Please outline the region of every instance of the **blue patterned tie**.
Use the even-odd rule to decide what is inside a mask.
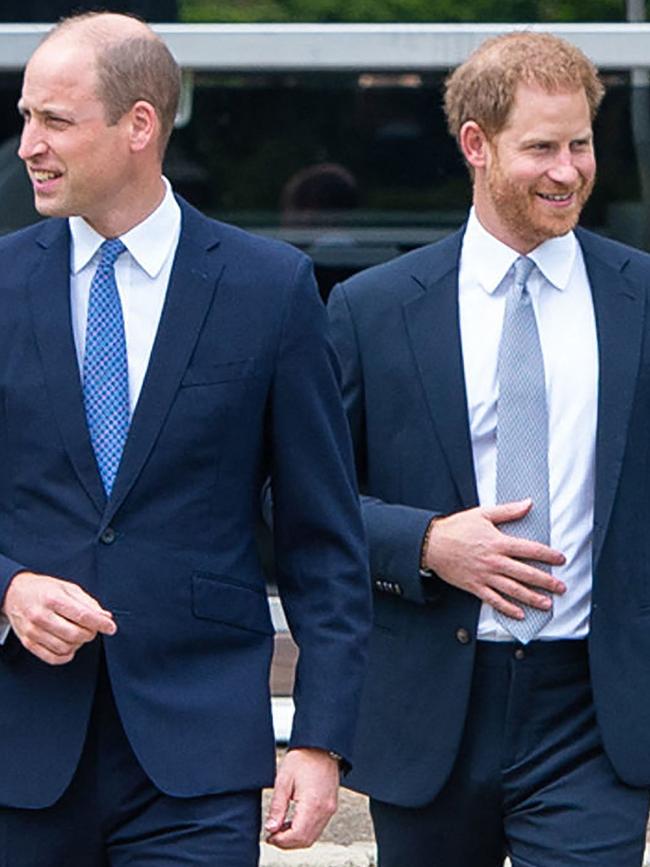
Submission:
[[[548,467],[548,417],[543,358],[535,314],[526,284],[535,264],[530,259],[519,257],[514,264],[514,281],[507,297],[498,360],[499,391],[497,433],[497,504],[529,498],[534,502],[531,511],[521,520],[500,525],[500,529],[507,534],[550,544],[549,476]],[[512,636],[523,643],[529,642],[552,617],[552,609],[545,611],[516,602],[524,611],[526,619],[519,621],[495,611],[496,618]],[[536,567],[549,572],[549,565],[533,562]]]
[[[99,470],[106,494],[110,496],[126,439],[130,421],[127,354],[122,309],[115,279],[114,264],[119,255],[127,249],[120,239],[104,241],[100,248],[101,258],[91,283],[88,307],[86,338],[83,366],[83,392],[87,423]]]

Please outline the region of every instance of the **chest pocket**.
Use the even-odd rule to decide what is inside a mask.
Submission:
[[[181,383],[181,387],[188,387],[233,382],[240,380],[246,380],[255,376],[256,366],[254,357],[231,362],[193,365],[187,369]]]

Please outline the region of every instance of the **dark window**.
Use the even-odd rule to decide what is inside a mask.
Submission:
[[[336,279],[444,235],[463,222],[472,194],[467,174],[453,140],[448,136],[441,108],[442,73],[404,73],[287,74],[232,75],[200,73],[196,75],[191,121],[173,134],[165,169],[176,189],[199,208],[220,219],[291,241],[309,252],[315,259],[324,295]],[[650,108],[647,88],[630,88],[627,72],[607,75],[608,92],[595,127],[599,174],[596,188],[584,214],[583,224],[629,243],[650,249],[647,213],[650,178],[648,135]],[[28,183],[15,152],[21,123],[15,108],[20,86],[19,74],[3,74],[0,81],[0,230],[5,232],[36,219]]]

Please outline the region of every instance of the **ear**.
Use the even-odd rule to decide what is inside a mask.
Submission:
[[[487,164],[490,148],[490,143],[488,138],[480,126],[474,121],[470,120],[465,122],[461,128],[459,136],[459,140],[460,148],[467,163],[475,169],[485,168]]]
[[[141,151],[147,148],[151,142],[157,139],[159,132],[159,121],[154,107],[147,100],[138,100],[132,107],[129,113],[130,131],[130,142],[131,150],[135,152]]]

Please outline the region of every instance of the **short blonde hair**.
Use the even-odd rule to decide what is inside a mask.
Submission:
[[[450,133],[459,141],[460,131],[464,123],[471,120],[478,124],[487,136],[492,137],[506,126],[514,101],[518,84],[536,86],[550,93],[569,92],[584,89],[593,121],[604,95],[604,88],[595,66],[578,48],[562,38],[544,32],[513,32],[488,39],[473,52],[468,59],[451,73],[445,83],[444,108]]]

